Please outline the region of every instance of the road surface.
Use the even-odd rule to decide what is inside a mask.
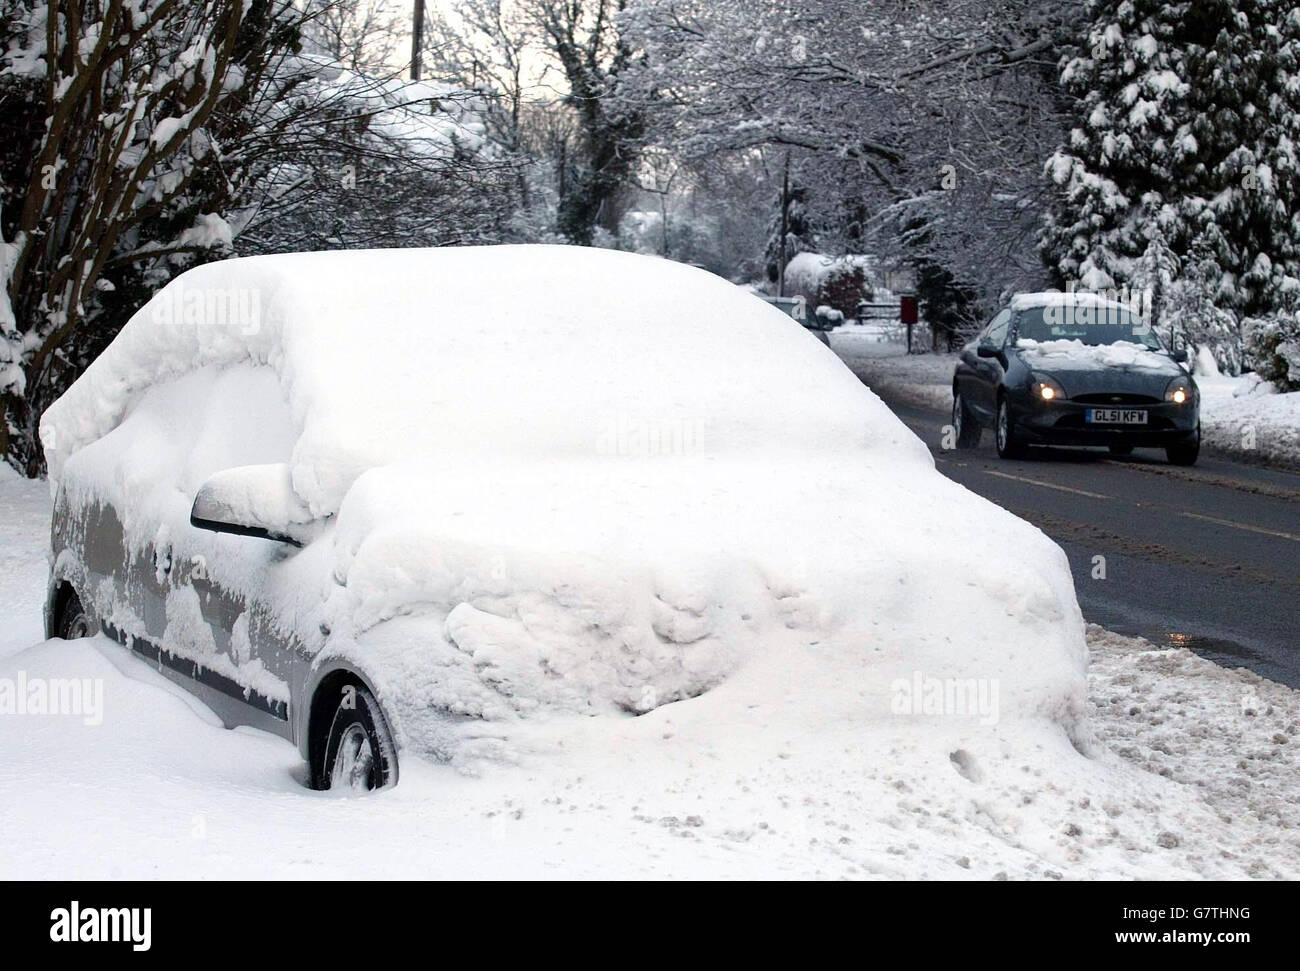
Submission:
[[[1204,454],[1194,468],[1176,468],[1165,463],[1162,451],[1140,450],[1128,459],[1115,459],[1103,450],[1031,449],[1027,459],[999,460],[987,429],[977,450],[945,451],[941,446],[942,428],[950,422],[950,414],[900,401],[885,388],[875,389],[891,408],[931,449],[938,469],[952,479],[1041,528],[1067,552],[1084,618],[1120,633],[1145,637],[1158,644],[1185,647],[1228,667],[1245,667],[1273,680],[1300,688],[1300,474],[1245,465]]]

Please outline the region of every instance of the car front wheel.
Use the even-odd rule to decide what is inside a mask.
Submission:
[[[98,626],[91,615],[83,606],[75,591],[69,590],[61,608],[55,631],[56,636],[65,640],[71,640],[89,637],[98,632]]]
[[[952,416],[952,423],[956,438],[956,447],[962,449],[972,449],[978,446],[981,435],[981,428],[976,417],[968,408],[960,392],[954,392],[954,398]]]
[[[351,683],[344,686],[330,721],[321,762],[315,769],[315,788],[346,791],[363,792],[387,788],[397,783],[398,771],[396,748],[379,704],[370,691],[362,685]]]
[[[1190,441],[1166,447],[1167,460],[1173,465],[1186,466],[1194,465],[1198,459],[1200,443],[1200,429],[1199,424],[1195,435]]]
[[[1019,438],[1016,431],[1014,416],[1006,398],[1002,398],[999,402],[995,431],[997,451],[1000,458],[1007,459],[1013,459],[1023,457],[1027,450],[1025,445]]]

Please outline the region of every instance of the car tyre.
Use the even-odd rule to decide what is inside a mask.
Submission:
[[[952,424],[956,434],[956,447],[960,449],[974,449],[979,445],[982,430],[977,418],[967,407],[963,398],[959,392],[954,392],[954,396],[952,416]]]
[[[1186,442],[1166,447],[1166,453],[1167,459],[1170,464],[1181,466],[1191,466],[1195,464],[1199,455],[1201,433],[1199,424],[1195,436]]]
[[[360,792],[379,790],[396,785],[398,778],[398,764],[395,745],[379,704],[371,692],[362,684],[350,683],[343,687],[336,707],[332,713],[319,765],[313,767],[313,788]]]
[[[85,609],[75,591],[69,589],[60,610],[55,632],[58,637],[68,641],[93,636],[100,630],[91,613]]]
[[[999,400],[995,432],[997,451],[1000,458],[1007,459],[1021,458],[1026,454],[1027,448],[1023,441],[1017,435],[1014,415],[1006,398],[1002,396]]]
[[[1113,443],[1108,446],[1110,454],[1122,457],[1131,455],[1134,449],[1133,445],[1125,443]]]
[[[980,429],[979,423],[971,409],[966,407],[966,399],[962,397],[961,391],[953,390],[953,429],[957,434],[957,448],[974,448],[979,446],[979,439],[983,429]]]

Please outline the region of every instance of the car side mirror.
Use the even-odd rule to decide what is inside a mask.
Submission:
[[[1181,348],[1172,352],[1171,355],[1173,360],[1178,363],[1186,363],[1188,359],[1188,353],[1185,348]]]
[[[1000,357],[1001,351],[997,346],[991,343],[981,343],[977,345],[976,352],[977,356],[984,358],[995,358]]]
[[[293,491],[290,468],[286,463],[236,467],[218,472],[201,485],[195,497],[190,516],[191,525],[197,528],[274,540],[301,546],[314,517]]]

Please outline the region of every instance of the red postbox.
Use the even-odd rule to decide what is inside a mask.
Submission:
[[[900,295],[899,320],[906,327],[907,353],[911,354],[912,350],[913,327],[918,323],[918,304],[915,295]]]
[[[918,303],[916,297],[912,295],[904,295],[900,297],[899,319],[901,323],[908,325],[915,325],[918,321]]]

